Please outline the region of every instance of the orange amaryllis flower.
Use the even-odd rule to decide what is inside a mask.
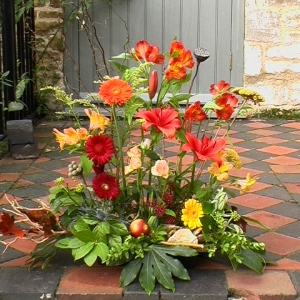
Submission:
[[[202,122],[202,121],[207,119],[207,115],[206,114],[201,107],[201,105],[200,101],[197,101],[189,106],[185,112],[184,116],[184,120],[193,122],[197,121]]]
[[[176,61],[168,66],[168,67],[165,71],[165,75],[167,80],[169,81],[173,79],[181,80],[185,78],[187,74],[186,71],[186,69],[182,63],[178,60],[176,60]]]
[[[226,144],[225,140],[222,139],[218,140],[212,140],[212,139],[205,136],[203,136],[202,140],[200,140],[195,136],[188,132],[184,134],[188,142],[182,146],[182,150],[185,151],[193,151],[195,156],[196,160],[205,161],[209,159],[210,159],[218,163],[220,167],[222,163],[221,157],[217,154],[225,148]]]
[[[223,80],[222,80],[215,84],[211,84],[210,89],[210,93],[213,95],[217,95],[215,96],[222,94],[226,92],[231,88],[230,83],[228,83]]]
[[[158,86],[158,75],[156,70],[153,70],[149,79],[149,85],[148,90],[149,98],[152,99],[153,99],[156,93]]]
[[[238,103],[238,99],[234,95],[227,93],[226,93],[216,100],[216,104],[221,108],[219,109],[215,109],[215,112],[218,118],[227,121],[225,120],[229,120],[233,113],[235,108],[236,107]]]
[[[149,127],[153,126],[156,131],[161,132],[168,138],[172,139],[175,135],[177,129],[181,128],[181,123],[179,119],[177,119],[179,112],[169,107],[164,109],[160,108],[151,109],[150,111],[141,111],[135,114],[135,118],[141,118],[145,120],[142,125],[143,131],[148,131]]]
[[[126,82],[118,78],[112,78],[102,84],[101,85],[99,91],[99,97],[107,104],[111,106],[117,104],[118,106],[122,106],[127,102],[129,101],[132,95],[132,89],[130,85]]]
[[[70,127],[70,128],[65,129],[64,128],[63,133],[54,128],[53,131],[56,137],[56,139],[60,146],[60,149],[63,150],[64,146],[67,145],[76,145],[80,140],[84,140],[87,138],[88,134],[86,129],[85,128],[81,128],[76,130],[74,128]]]
[[[174,64],[176,61],[180,61],[185,67],[189,68],[193,68],[194,64],[193,58],[192,54],[190,50],[185,50],[183,43],[175,40],[174,39],[171,43],[170,48],[170,54],[171,58],[169,62],[170,65]]]
[[[109,119],[104,116],[100,113],[96,111],[92,111],[89,109],[85,109],[84,111],[89,118],[90,120],[89,130],[101,129],[101,134],[105,129],[105,125],[106,127],[109,123]]]
[[[136,47],[134,51],[133,58],[135,58],[142,59],[147,62],[151,62],[155,64],[159,64],[160,65],[164,63],[164,55],[159,53],[159,47],[156,45],[150,45],[147,41],[143,40],[140,40],[136,45]]]

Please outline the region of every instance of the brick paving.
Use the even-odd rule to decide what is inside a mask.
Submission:
[[[238,299],[257,300],[300,299],[300,130],[300,123],[296,121],[281,121],[238,120],[230,136],[243,162],[243,169],[235,171],[235,176],[244,177],[248,172],[259,177],[259,182],[248,195],[238,195],[229,201],[237,207],[241,213],[257,219],[271,228],[272,232],[266,232],[255,226],[248,226],[248,235],[267,244],[267,257],[278,263],[274,265],[268,265],[263,275],[258,275],[244,268],[232,271],[230,264],[226,258],[219,256],[209,260],[205,255],[199,257],[198,262],[189,271],[192,283],[176,281],[177,290],[174,294],[158,286],[150,297],[143,292],[136,282],[124,290],[119,288],[119,278],[121,267],[105,268],[101,266],[87,267],[81,262],[74,263],[70,254],[63,252],[44,270],[36,269],[28,273],[29,254],[35,246],[33,242],[20,240],[12,245],[0,259],[0,299],[28,300],[35,299],[56,299],[61,300],[76,299],[126,299]],[[70,158],[68,152],[60,152],[52,132],[54,127],[61,130],[69,125],[66,121],[40,122],[34,129],[34,133],[40,155],[37,159],[14,160],[9,154],[0,159],[0,207],[8,207],[6,198],[15,199],[25,205],[33,205],[33,200],[40,199],[46,201],[49,187],[53,186],[53,179],[66,174],[66,168],[71,160],[79,160],[75,156]],[[170,143],[169,154],[174,159],[178,149],[175,143]],[[5,249],[0,243],[0,253]],[[188,164],[190,158],[186,157]]]

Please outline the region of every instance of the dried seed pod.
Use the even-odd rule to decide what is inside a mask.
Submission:
[[[194,55],[198,63],[204,62],[206,60],[210,57],[210,54],[208,50],[202,47],[197,47],[199,48],[194,49]]]

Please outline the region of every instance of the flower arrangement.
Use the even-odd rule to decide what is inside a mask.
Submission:
[[[81,181],[74,186],[67,183],[64,178],[58,178],[54,187],[50,188],[49,205],[41,202],[39,208],[23,208],[16,202],[11,202],[11,208],[0,213],[0,231],[4,235],[12,234],[19,238],[28,238],[39,242],[32,254],[32,266],[43,260],[44,268],[59,249],[70,249],[75,260],[83,259],[89,267],[98,261],[108,266],[124,265],[120,280],[121,287],[125,287],[139,277],[139,282],[148,294],[154,290],[156,280],[167,289],[175,290],[173,276],[189,281],[188,273],[177,257],[190,257],[206,251],[211,258],[219,250],[228,257],[234,269],[241,263],[261,274],[266,261],[263,255],[265,249],[263,244],[245,236],[247,222],[258,222],[239,215],[237,209],[228,204],[229,197],[234,195],[234,191],[247,192],[256,181],[250,174],[243,180],[230,176],[231,168],[241,168],[241,161],[229,138],[229,132],[237,116],[245,115],[250,108],[248,102],[260,103],[264,99],[256,92],[240,87],[233,87],[223,80],[209,87],[213,98],[202,106],[199,100],[189,104],[191,96],[190,92],[200,64],[209,57],[208,51],[201,48],[194,51],[197,69],[191,82],[192,70],[195,64],[191,51],[186,49],[182,43],[176,40],[172,40],[169,53],[161,54],[158,47],[144,40],[137,43],[135,49],[112,58],[112,63],[123,77],[107,77],[105,81],[100,83],[99,101],[110,113],[109,117],[102,114],[100,108],[86,100],[75,100],[57,87],[45,87],[45,91],[54,93],[57,99],[70,109],[68,113],[72,115],[75,125],[60,132],[54,128],[54,133],[61,149],[81,154],[80,161],[69,164],[69,176]],[[90,121],[87,127],[83,125],[74,108],[78,104],[85,106],[85,112]],[[160,86],[156,66],[165,65]],[[178,155],[170,157],[166,147],[171,143]],[[191,81],[189,93],[180,93],[182,86]],[[26,223],[28,227],[22,227],[17,223]]]

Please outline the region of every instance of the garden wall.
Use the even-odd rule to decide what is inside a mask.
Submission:
[[[245,36],[244,69],[244,85],[255,89],[265,96],[267,105],[273,104],[282,106],[298,105],[300,108],[300,0],[246,0],[245,17]]]
[[[245,0],[245,34],[244,65],[244,85],[260,92],[266,99],[266,105],[295,106],[300,104],[300,0]],[[45,5],[39,5],[37,0],[35,6],[38,67],[39,87],[49,84],[63,86],[63,45],[62,41],[63,37],[62,33],[63,11],[60,0],[51,0]]]
[[[53,85],[64,86],[63,81],[63,31],[62,29],[64,14],[63,8],[61,6],[61,0],[48,0],[45,5],[39,4],[39,0],[35,0],[35,19],[36,40],[37,66],[38,88],[48,85]]]

